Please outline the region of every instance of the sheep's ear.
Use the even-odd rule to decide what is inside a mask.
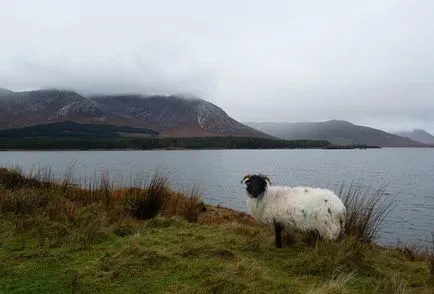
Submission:
[[[245,181],[249,181],[251,176],[250,174],[246,175],[245,175],[242,180],[241,183],[241,184],[245,182]]]

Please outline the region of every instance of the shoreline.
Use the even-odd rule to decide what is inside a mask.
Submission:
[[[318,147],[296,148],[153,148],[149,149],[133,148],[95,148],[87,149],[73,148],[69,149],[65,148],[45,149],[46,148],[36,149],[0,149],[0,152],[17,151],[187,151],[191,150],[194,151],[207,150],[211,151],[216,150],[356,150],[354,149],[363,150],[372,149],[395,148],[427,148],[425,147],[380,147],[375,146],[371,147],[364,148],[354,147],[330,147],[332,148],[324,147]]]

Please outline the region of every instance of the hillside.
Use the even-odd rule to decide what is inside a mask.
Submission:
[[[72,91],[47,90],[18,92],[9,92],[3,89],[0,93],[0,129],[25,127],[34,125],[68,120],[72,120],[78,122],[100,122],[107,119],[104,114],[96,103]]]
[[[246,126],[229,117],[222,109],[202,99],[197,98],[191,99],[175,96],[152,96],[124,95],[106,96],[91,97],[98,104],[104,112],[133,121],[159,131],[165,135],[174,136],[238,136],[271,137]]]
[[[398,132],[395,134],[403,137],[407,137],[413,140],[414,141],[432,145],[434,144],[434,136],[427,132],[427,131],[419,129],[416,129],[410,132],[406,132],[402,131],[403,132]]]
[[[198,136],[232,136],[265,137],[269,136],[244,125],[230,117],[220,108],[202,99],[188,99],[177,96],[151,96],[129,95],[86,97],[75,92],[55,89],[20,92],[14,92],[4,89],[0,89],[0,129],[11,129],[58,122],[69,121],[91,124],[103,124],[141,128],[148,128],[157,131],[166,136],[181,136],[185,137]]]
[[[322,140],[326,140],[336,145],[342,145],[359,144],[372,146],[389,147],[422,147],[424,144],[399,136],[376,129],[368,127],[356,125],[345,121],[331,120],[332,121],[320,122],[292,123],[276,123],[272,122],[258,123],[246,123],[246,125],[277,137],[290,140],[299,139]]]

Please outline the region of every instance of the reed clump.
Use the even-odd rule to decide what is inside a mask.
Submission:
[[[393,199],[388,197],[385,193],[386,187],[385,185],[377,187],[367,186],[353,182],[348,185],[341,185],[339,194],[347,210],[345,226],[345,236],[352,236],[361,241],[367,243],[373,243],[378,237],[383,222],[393,209],[394,205]]]

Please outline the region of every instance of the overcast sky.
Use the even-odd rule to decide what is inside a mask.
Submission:
[[[208,1],[198,0],[168,1],[126,0],[118,1],[0,0],[0,87],[18,90],[52,87],[74,89],[82,93],[157,93],[162,94],[181,93],[197,95],[223,108],[228,114],[241,121],[319,121],[331,119],[341,119],[389,130],[421,128],[434,132],[434,1],[430,0],[296,1],[258,0],[242,1],[230,0]]]

